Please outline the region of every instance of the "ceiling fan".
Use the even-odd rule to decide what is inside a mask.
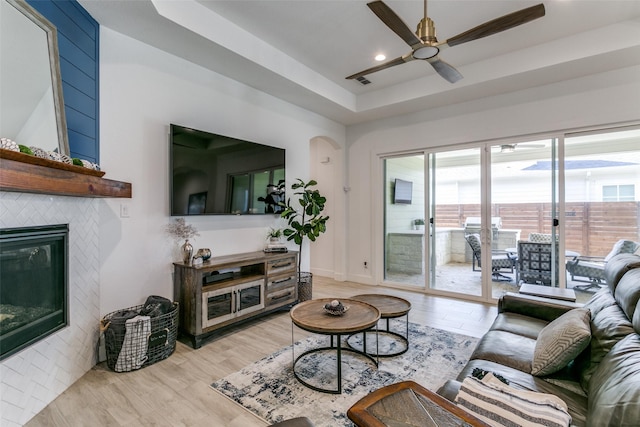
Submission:
[[[378,17],[386,25],[409,45],[412,51],[402,56],[377,66],[362,71],[345,78],[348,79],[357,79],[366,75],[415,60],[424,60],[430,63],[439,75],[451,83],[457,82],[463,77],[454,67],[439,59],[438,54],[443,49],[478,39],[504,31],[534,20],[545,15],[545,8],[543,4],[532,6],[503,16],[487,22],[457,35],[442,42],[437,41],[434,22],[427,15],[427,0],[424,0],[424,17],[419,23],[414,34],[398,15],[381,0],[377,0],[366,4]]]
[[[501,153],[512,153],[516,151],[516,147],[520,147],[517,149],[527,148],[531,149],[538,148],[545,148],[546,146],[545,144],[527,143],[521,143],[517,144],[513,143],[515,144],[503,144],[499,146],[500,152]]]

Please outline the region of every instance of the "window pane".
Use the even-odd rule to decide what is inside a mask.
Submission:
[[[622,201],[634,201],[635,191],[634,185],[621,185],[619,188],[619,200]]]
[[[618,200],[617,189],[618,191],[617,186],[603,186],[603,201],[616,201]]]

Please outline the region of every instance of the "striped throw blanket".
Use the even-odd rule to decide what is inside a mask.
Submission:
[[[471,377],[465,378],[456,399],[456,403],[464,409],[492,426],[503,426],[508,427],[523,426],[538,426],[565,427],[570,425],[571,420],[566,403],[554,395],[514,389],[497,379],[492,373],[488,373],[482,380]]]

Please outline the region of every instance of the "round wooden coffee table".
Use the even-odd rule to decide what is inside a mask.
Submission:
[[[386,319],[386,329],[381,329],[377,332],[397,338],[401,344],[401,350],[392,351],[385,353],[378,353],[368,352],[368,354],[378,357],[391,357],[400,355],[406,352],[409,347],[409,328],[408,315],[411,308],[411,303],[403,298],[389,295],[377,294],[363,294],[350,297],[350,299],[368,303],[372,305],[380,311],[381,319]],[[399,318],[404,316],[406,318],[404,335],[390,330],[389,319]],[[363,334],[363,349],[366,353],[366,330]],[[352,336],[346,341],[352,349],[359,349],[350,343]]]
[[[306,386],[317,391],[334,394],[342,394],[342,351],[347,351],[364,356],[373,362],[377,368],[378,361],[366,352],[366,348],[362,351],[347,347],[343,348],[341,342],[342,336],[366,331],[377,325],[380,318],[380,311],[375,307],[365,302],[348,299],[339,299],[343,304],[349,308],[342,316],[335,316],[324,311],[325,304],[330,303],[333,299],[328,298],[324,299],[316,299],[303,302],[293,307],[290,312],[292,323],[292,351],[295,352],[294,339],[294,325],[304,330],[314,333],[327,335],[331,337],[329,346],[320,347],[305,351],[296,358],[293,353],[293,372],[296,379]],[[337,360],[337,389],[331,389],[319,387],[309,383],[299,376],[295,366],[307,355],[327,351],[335,351]]]

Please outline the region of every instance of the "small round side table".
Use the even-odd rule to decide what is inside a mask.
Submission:
[[[405,353],[409,347],[409,325],[408,316],[411,309],[411,303],[403,298],[389,295],[377,294],[362,294],[350,297],[350,299],[367,303],[377,308],[380,312],[380,319],[384,319],[386,324],[385,329],[379,329],[377,333],[391,336],[398,340],[401,344],[402,349],[385,353],[376,352],[378,354],[368,351],[366,352],[375,357],[394,357]],[[406,316],[405,329],[404,334],[390,330],[390,319],[400,318]],[[350,342],[355,335],[355,333],[348,338],[347,343],[351,348],[358,349]],[[366,330],[363,334],[363,343],[366,343]],[[366,351],[366,346],[360,351]]]

